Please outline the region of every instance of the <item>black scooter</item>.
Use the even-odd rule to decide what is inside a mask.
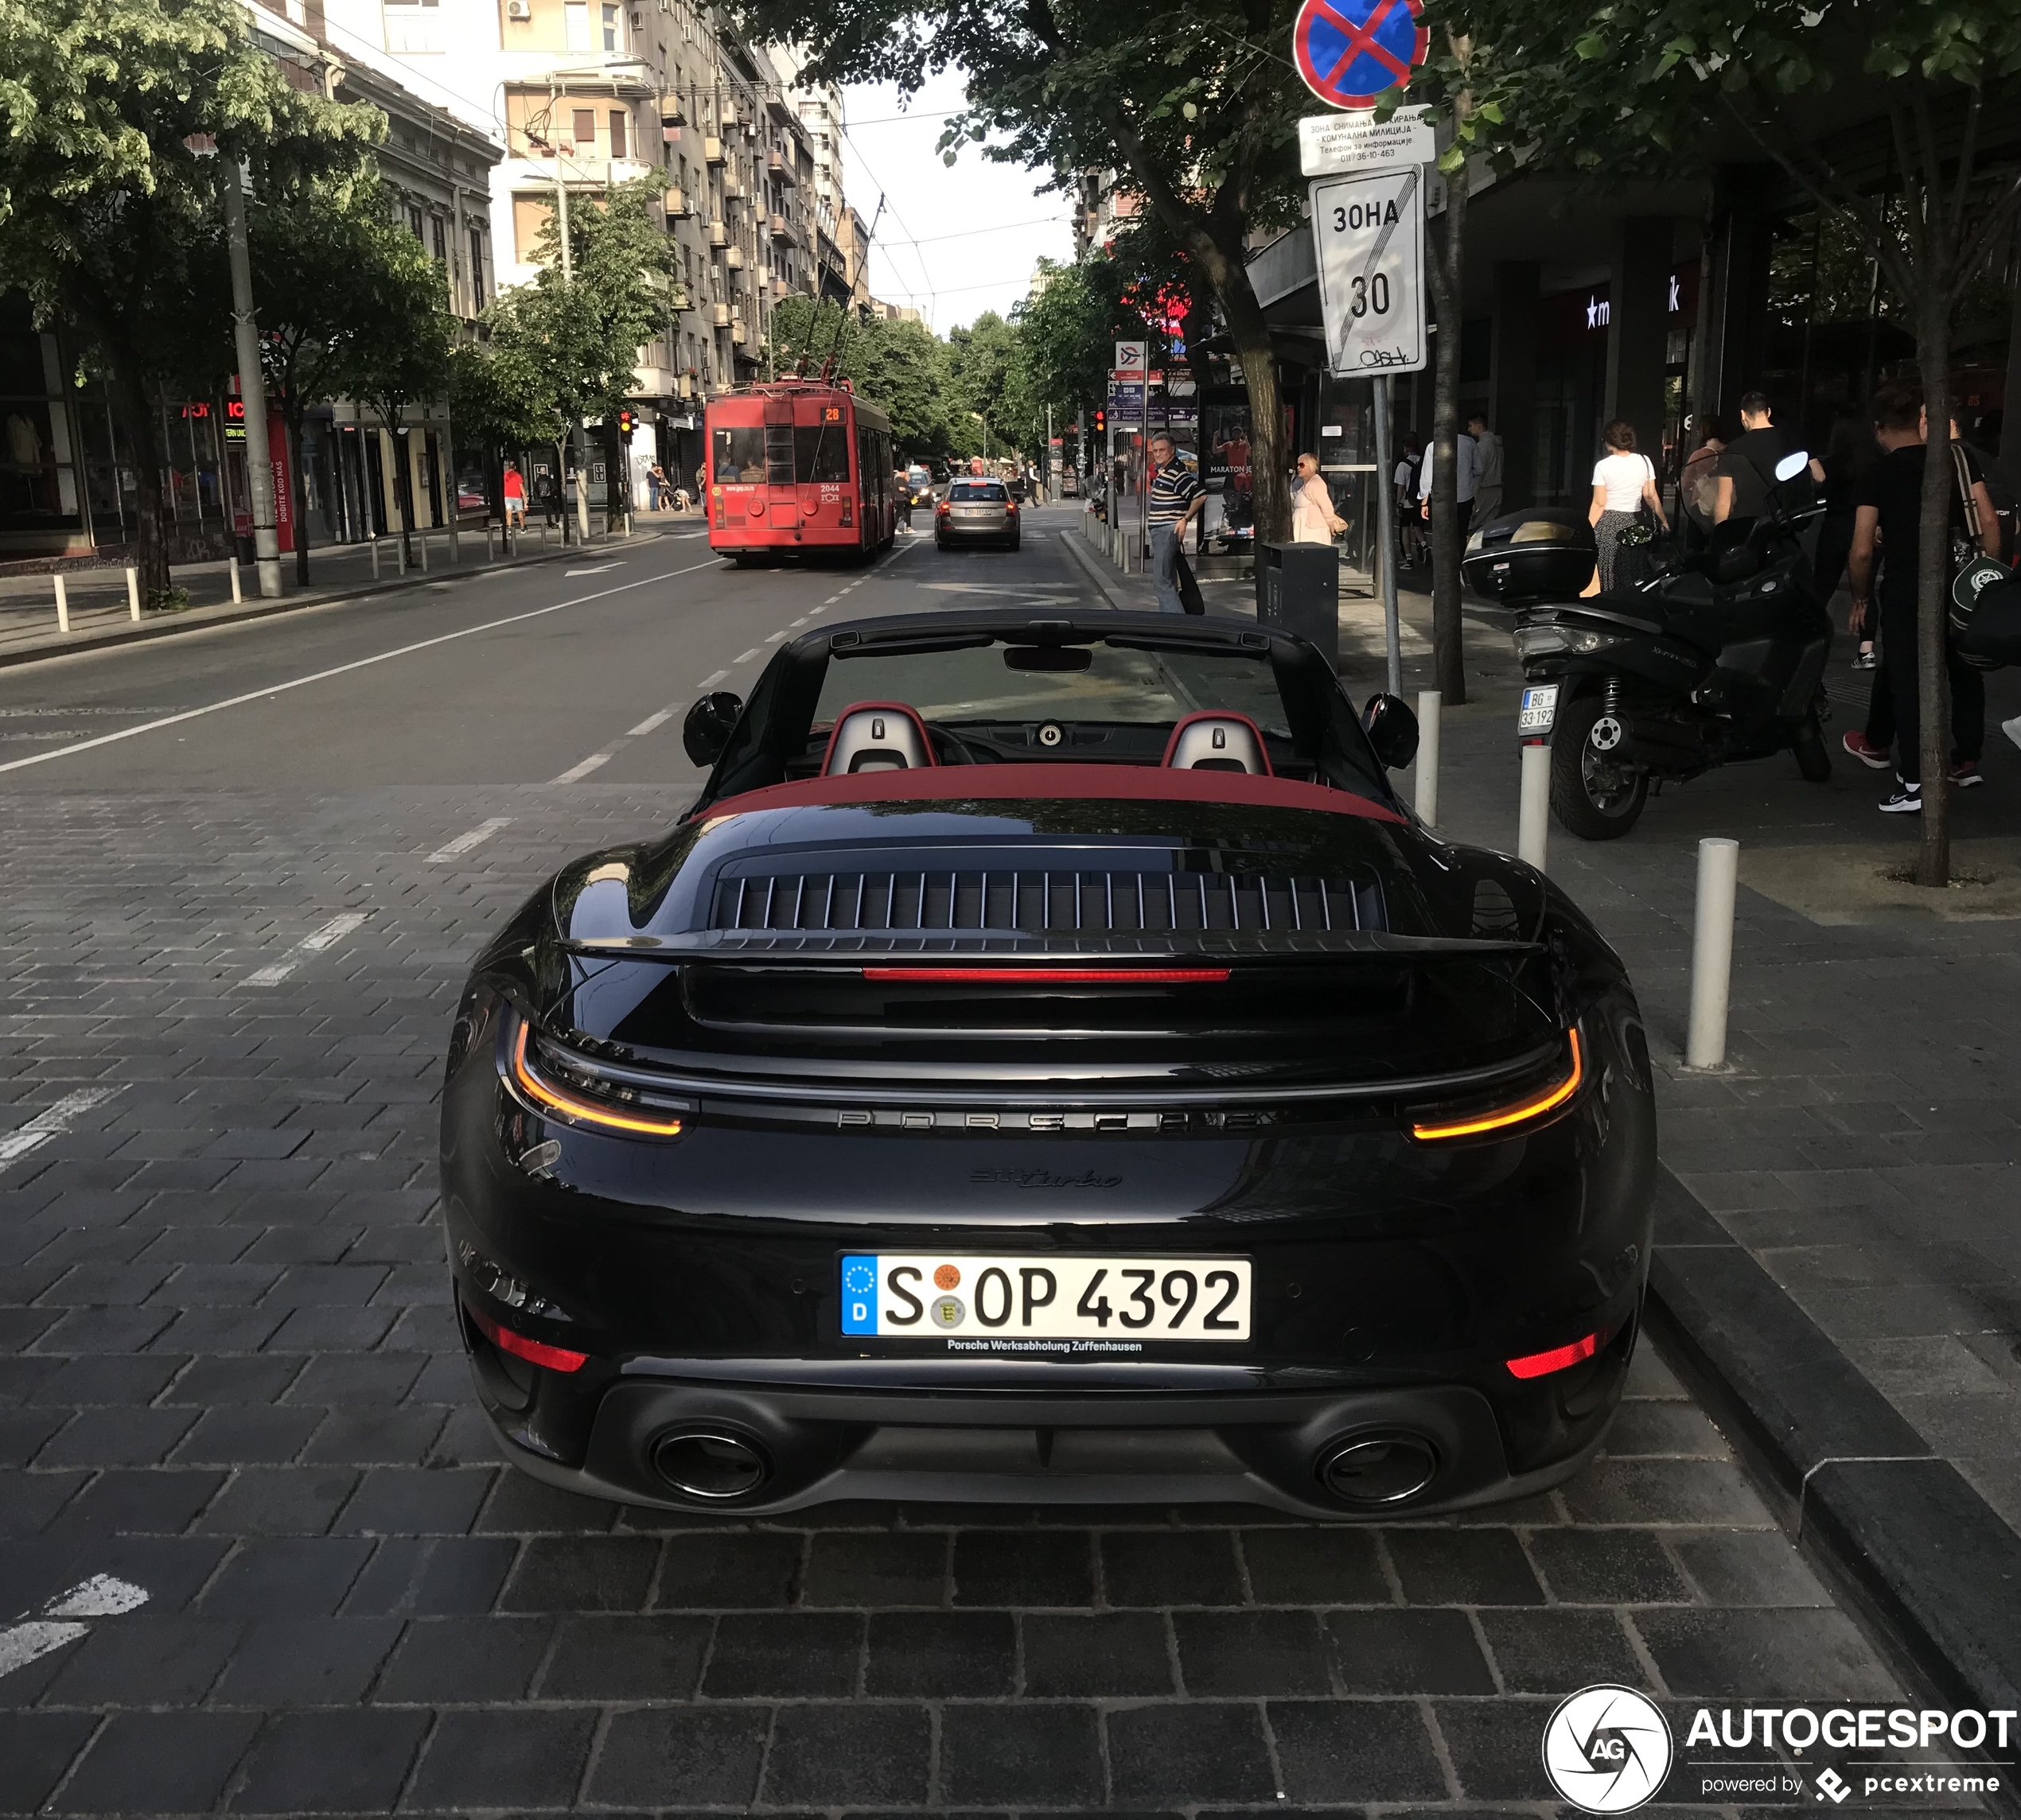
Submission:
[[[1832,771],[1821,725],[1828,713],[1823,684],[1832,624],[1813,575],[1801,533],[1823,515],[1807,480],[1807,453],[1784,458],[1763,516],[1718,525],[1706,552],[1661,562],[1651,578],[1633,587],[1585,598],[1519,601],[1504,571],[1501,598],[1518,607],[1514,635],[1525,679],[1519,714],[1519,737],[1552,745],[1552,805],[1557,819],[1575,834],[1591,841],[1618,838],[1631,830],[1644,809],[1652,782],[1684,782],[1715,766],[1790,751],[1806,780],[1825,782]],[[1488,528],[1474,560],[1494,555],[1493,534],[1504,520]]]

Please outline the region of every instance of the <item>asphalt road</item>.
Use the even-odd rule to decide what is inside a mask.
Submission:
[[[570,854],[665,825],[699,781],[680,747],[680,716],[706,687],[745,690],[777,640],[816,620],[968,604],[1100,605],[1061,546],[1072,508],[1032,513],[1022,552],[938,553],[922,535],[866,569],[732,570],[691,534],[654,536],[556,564],[0,674],[0,915],[7,934],[0,1035],[0,1810],[79,1813],[1257,1810],[1550,1803],[1538,1744],[1557,1700],[1601,1680],[1646,1690],[1679,1728],[1698,1702],[1891,1700],[1894,1682],[1781,1533],[1716,1429],[1646,1348],[1607,1456],[1562,1491],[1470,1519],[1343,1530],[1242,1510],[993,1511],[851,1507],[771,1522],[659,1518],[549,1493],[497,1465],[469,1400],[434,1223],[434,1092],[462,968],[488,930]],[[1692,1795],[1682,1748],[1669,1798]]]

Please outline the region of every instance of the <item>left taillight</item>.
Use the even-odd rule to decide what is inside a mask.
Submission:
[[[490,1319],[474,1309],[467,1308],[471,1320],[498,1350],[545,1368],[567,1374],[578,1371],[587,1362],[589,1355],[532,1339]]]
[[[543,1057],[533,1041],[530,1026],[521,1018],[508,1038],[506,1064],[511,1083],[521,1098],[542,1113],[577,1125],[633,1136],[670,1138],[680,1136],[685,1127],[681,1109],[657,1104],[635,1088],[603,1075],[586,1058],[571,1062],[568,1071],[582,1076],[581,1083],[565,1078],[562,1068]]]
[[[1586,1065],[1580,1034],[1576,1026],[1566,1032],[1566,1056],[1544,1084],[1507,1102],[1472,1110],[1431,1112],[1412,1120],[1411,1135],[1419,1142],[1433,1143],[1517,1135],[1523,1129],[1549,1121],[1572,1102],[1585,1081]]]

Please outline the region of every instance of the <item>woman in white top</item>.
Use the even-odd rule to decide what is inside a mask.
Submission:
[[[1614,420],[1606,426],[1602,434],[1607,453],[1595,466],[1589,522],[1594,527],[1598,554],[1598,578],[1602,592],[1613,589],[1619,534],[1636,520],[1640,506],[1647,505],[1667,534],[1669,528],[1656,488],[1654,469],[1647,457],[1635,453],[1636,435],[1633,426],[1625,420]]]
[[[1296,458],[1297,481],[1293,492],[1292,541],[1302,543],[1330,544],[1334,535],[1348,529],[1347,523],[1334,511],[1330,491],[1321,476],[1316,456],[1305,453]]]

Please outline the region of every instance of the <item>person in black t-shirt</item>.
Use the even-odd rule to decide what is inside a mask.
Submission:
[[[1744,433],[1727,444],[1719,455],[1715,471],[1717,491],[1713,516],[1715,524],[1732,519],[1754,519],[1764,513],[1769,493],[1778,484],[1775,476],[1776,465],[1794,449],[1788,434],[1772,423],[1772,407],[1766,395],[1756,391],[1743,395],[1739,405]],[[1809,465],[1813,482],[1822,482],[1825,476],[1823,465],[1813,458]]]
[[[1917,596],[1922,489],[1926,457],[1925,413],[1916,387],[1900,383],[1882,387],[1874,400],[1876,438],[1887,453],[1862,477],[1856,487],[1854,542],[1850,559],[1851,630],[1864,627],[1878,599],[1883,658],[1866,734],[1846,737],[1847,750],[1877,768],[1884,760],[1887,732],[1893,731],[1898,786],[1881,807],[1884,813],[1917,813],[1921,807]],[[1984,723],[1984,675],[1958,657],[1947,640],[1947,671],[1951,687],[1953,749],[1949,780],[1962,788],[1978,784]],[[1984,546],[1999,536],[1982,471],[1970,452],[1961,450]],[[1963,532],[1968,527],[1964,500],[1955,484],[1951,488],[1951,528]],[[1877,552],[1881,568],[1879,588],[1872,585]]]

